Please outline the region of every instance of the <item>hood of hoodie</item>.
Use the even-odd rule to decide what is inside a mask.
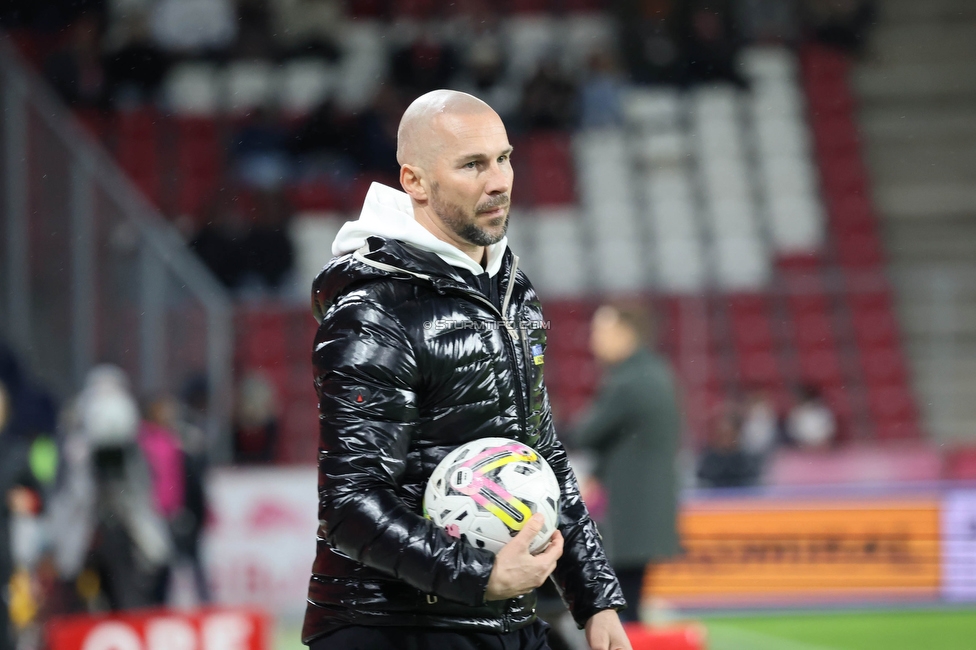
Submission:
[[[439,239],[415,220],[411,200],[406,193],[373,181],[368,191],[359,219],[345,223],[340,229],[332,246],[332,253],[337,256],[354,252],[363,246],[369,237],[378,237],[389,240],[396,240],[435,254],[449,265],[467,270],[476,275],[486,272],[492,278],[499,272],[507,245],[507,236],[497,243],[487,247],[487,264],[484,268],[459,249],[452,245]]]

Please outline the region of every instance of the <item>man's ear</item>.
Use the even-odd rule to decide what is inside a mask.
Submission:
[[[427,191],[423,179],[423,172],[420,168],[407,164],[403,164],[400,170],[400,183],[404,190],[414,201],[421,202],[426,202],[428,199]]]

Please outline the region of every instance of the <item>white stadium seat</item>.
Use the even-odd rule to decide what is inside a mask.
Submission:
[[[697,293],[705,288],[705,272],[702,248],[700,240],[693,238],[685,239],[658,239],[655,243],[655,254],[653,259],[655,263],[658,286],[665,291],[684,293]]]
[[[219,111],[220,91],[218,84],[219,75],[214,64],[203,62],[186,62],[173,67],[168,74],[163,85],[163,95],[166,106],[176,114],[188,116],[211,116]]]
[[[770,278],[770,258],[758,238],[745,235],[721,237],[713,241],[713,252],[715,264],[716,284],[725,289],[740,291],[760,288],[766,285]]]
[[[304,114],[314,109],[328,98],[334,90],[338,80],[338,72],[334,67],[319,59],[305,58],[287,62],[281,72],[281,91],[280,98],[282,109],[291,114]]]
[[[241,60],[230,63],[226,70],[226,107],[230,112],[240,114],[247,113],[256,108],[269,105],[276,92],[275,72],[271,62],[262,60],[248,61]]]
[[[744,48],[739,55],[739,61],[746,77],[753,80],[764,79],[795,79],[797,72],[797,64],[795,56],[786,48],[781,46],[760,46]]]
[[[533,217],[536,243],[535,252],[537,259],[533,281],[539,292],[546,296],[570,296],[584,293],[588,285],[587,255],[583,245],[583,236],[581,232],[581,220],[575,210],[567,209],[558,210],[538,210]]]
[[[677,90],[663,88],[653,89],[641,87],[631,87],[624,93],[623,104],[625,116],[628,121],[642,128],[663,128],[668,129],[677,128],[684,110],[684,104]]]
[[[333,257],[331,250],[332,244],[345,219],[340,215],[334,213],[304,212],[295,215],[288,224],[288,233],[295,250],[295,275],[296,291],[306,292],[312,281],[319,272]]]
[[[816,252],[822,248],[824,235],[823,230],[823,217],[818,199],[814,195],[800,196],[772,196],[767,206],[769,217],[769,227],[774,247],[778,253],[805,253]]]

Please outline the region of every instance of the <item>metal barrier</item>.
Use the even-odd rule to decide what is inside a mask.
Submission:
[[[109,156],[89,136],[41,80],[29,70],[13,46],[0,34],[0,230],[0,334],[24,357],[41,380],[64,398],[78,390],[89,367],[102,361],[117,364],[129,373],[136,394],[177,390],[190,376],[205,375],[210,394],[207,409],[208,440],[216,460],[229,460],[229,420],[232,394],[233,306],[224,289],[186,247],[178,234],[134,187]]]

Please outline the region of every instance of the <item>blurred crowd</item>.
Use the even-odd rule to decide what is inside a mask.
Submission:
[[[197,380],[190,381],[183,400],[165,392],[137,399],[123,370],[110,364],[91,369],[80,392],[59,406],[49,392],[26,372],[13,352],[0,342],[0,489],[4,497],[0,507],[0,584],[4,598],[0,613],[0,649],[38,647],[41,623],[52,615],[76,612],[94,612],[160,605],[169,602],[176,571],[188,576],[197,603],[208,601],[208,589],[201,561],[200,540],[207,513],[204,484],[208,463],[204,426],[205,397]]]
[[[767,391],[760,389],[753,390],[742,398],[730,400],[718,407],[712,416],[705,447],[699,456],[696,472],[699,484],[704,487],[750,487],[761,483],[767,462],[777,448],[790,448],[802,450],[822,450],[831,448],[837,441],[838,425],[836,416],[826,403],[817,386],[807,385],[796,389],[792,403],[785,409],[778,409]]]
[[[505,22],[508,13],[486,0],[467,0],[443,5],[418,3],[421,10],[408,19],[396,2],[341,2],[337,0],[57,0],[41,3],[30,0],[8,0],[0,10],[0,25],[11,30],[32,30],[43,38],[35,62],[66,102],[79,109],[119,112],[146,105],[162,105],[162,88],[168,72],[183,62],[262,61],[279,67],[287,61],[317,59],[337,66],[345,54],[341,31],[350,13],[363,12],[411,36],[390,40],[377,89],[362,106],[344,106],[331,97],[300,116],[288,115],[273,101],[231,121],[222,134],[226,174],[205,215],[186,227],[193,248],[224,284],[232,290],[280,293],[294,267],[296,252],[287,230],[293,212],[284,189],[300,182],[332,188],[337,195],[355,194],[365,178],[397,185],[396,128],[408,101],[430,89],[447,87],[470,92],[486,100],[503,118],[511,133],[597,127],[621,123],[621,90],[630,82],[687,85],[722,80],[745,86],[737,66],[737,52],[747,41],[817,39],[857,51],[863,44],[863,33],[874,15],[870,0],[616,0],[590,3],[614,19],[617,47],[596,44],[582,55],[583,67],[571,70],[556,56],[542,57],[534,70],[514,72]]]

